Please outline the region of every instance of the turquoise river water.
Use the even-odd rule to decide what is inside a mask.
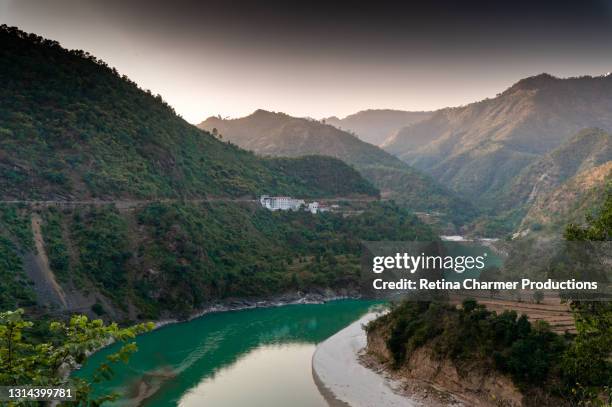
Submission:
[[[217,407],[238,406],[261,407],[278,406],[305,407],[328,406],[313,382],[311,360],[316,344],[322,341],[365,314],[375,302],[356,300],[343,300],[319,304],[307,304],[216,313],[209,314],[191,321],[166,326],[136,338],[139,350],[130,359],[127,365],[120,362],[115,368],[115,375],[112,380],[96,385],[95,391],[97,395],[115,392],[121,395],[121,399],[111,404],[119,406],[141,405],[148,406],[213,406]],[[88,378],[107,355],[117,350],[117,344],[95,353],[75,375]]]

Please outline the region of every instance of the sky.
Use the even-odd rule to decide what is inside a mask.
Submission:
[[[159,1],[155,0],[0,0],[0,22],[59,41],[66,48],[87,50],[117,69],[144,88],[160,94],[189,122],[197,123],[212,115],[241,118],[259,108],[304,117],[322,118],[333,115],[341,117],[368,108],[390,108],[406,110],[428,110],[461,105],[494,96],[522,78],[545,72],[561,77],[604,74],[612,70],[612,0],[554,1],[439,0],[416,2],[389,2],[378,0],[361,6],[358,2],[190,0]]]

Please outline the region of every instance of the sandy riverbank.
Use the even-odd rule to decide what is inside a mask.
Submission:
[[[419,406],[423,404],[408,397],[397,394],[394,388],[398,388],[402,385],[381,375],[361,364],[359,360],[359,353],[365,348],[367,340],[366,334],[362,326],[377,317],[378,313],[369,313],[318,345],[313,357],[312,367],[314,379],[321,392],[331,406],[372,407],[402,407]]]

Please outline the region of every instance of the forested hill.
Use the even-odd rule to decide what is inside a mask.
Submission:
[[[65,50],[56,42],[3,25],[0,29],[0,190],[0,200],[39,199],[63,200],[95,198],[110,199],[118,197],[146,199],[176,197],[237,196],[280,193],[304,196],[335,196],[357,194],[377,195],[377,191],[354,170],[338,160],[314,156],[294,166],[273,160],[264,160],[231,144],[222,142],[184,121],[161,98],[139,88],[135,83],[86,52]],[[303,177],[300,168],[308,173]]]
[[[362,240],[392,240],[435,239],[435,233],[404,208],[370,199],[379,192],[352,167],[335,158],[311,155],[297,158],[262,158],[184,122],[160,97],[152,95],[87,53],[64,50],[58,43],[2,25],[0,37],[0,201],[23,200],[82,201],[72,206],[50,205],[37,206],[0,202],[0,312],[21,307],[36,313],[83,313],[120,321],[186,315],[226,298],[265,297],[335,289],[353,293],[357,286]],[[369,197],[365,199],[342,200],[340,209],[316,215],[303,211],[287,213],[270,212],[242,199],[201,199],[254,197],[263,193],[313,197]],[[139,204],[128,208],[109,202],[86,205],[95,199],[110,201],[137,199]]]
[[[353,166],[368,180],[381,191],[382,196],[396,201],[415,211],[438,211],[444,213],[448,219],[460,224],[476,215],[477,211],[471,205],[440,185],[433,179],[412,168],[404,162],[375,146],[361,140],[353,135],[332,126],[316,121],[258,109],[254,114],[238,119],[226,120],[212,116],[197,126],[203,129],[218,132],[224,140],[228,140],[242,147],[263,155],[297,157],[310,154],[320,154],[338,158]]]
[[[543,226],[550,226],[559,231],[564,225],[571,222],[580,224],[585,214],[591,213],[609,192],[612,185],[612,135],[599,129],[586,129],[570,139],[554,150],[544,156],[525,169],[501,198],[508,208],[525,208],[526,214],[519,229],[539,229]]]
[[[542,74],[521,80],[494,98],[458,107],[439,110],[427,119],[405,128],[386,141],[383,148],[431,175],[438,181],[469,199],[476,200],[483,206],[498,210],[500,202],[496,196],[512,184],[513,180],[526,167],[561,145],[584,128],[598,128],[608,131],[612,131],[612,76],[608,75],[593,77],[588,76],[562,79],[546,74]]]
[[[507,205],[506,209],[533,202],[538,196],[549,192],[563,183],[580,173],[587,172],[601,165],[612,162],[612,134],[599,129],[585,129],[569,139],[557,148],[544,155],[532,164],[524,169],[514,181],[509,189],[501,196],[500,205]]]

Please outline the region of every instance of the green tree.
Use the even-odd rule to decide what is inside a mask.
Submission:
[[[583,227],[579,225],[573,224],[568,225],[564,234],[567,240],[578,241],[607,241],[612,240],[612,191],[607,194],[606,199],[597,217],[594,217],[590,215],[587,216],[587,225]]]
[[[578,334],[570,347],[565,354],[562,361],[562,373],[567,386],[576,400],[593,405],[612,405],[612,399],[612,304],[608,302],[596,302],[589,303],[574,301],[571,305],[573,310]],[[571,224],[566,228],[565,235],[566,239],[574,241],[607,241],[612,240],[612,193],[608,193],[606,200],[597,217],[587,216],[587,224],[583,226]]]
[[[109,379],[113,375],[112,365],[120,361],[126,362],[131,354],[137,350],[136,344],[130,341],[137,335],[153,328],[152,323],[141,324],[126,328],[121,328],[115,323],[106,325],[100,320],[89,320],[85,315],[74,315],[69,322],[50,322],[48,342],[36,343],[27,332],[33,327],[33,323],[24,319],[24,309],[0,313],[0,385],[63,386],[71,385],[76,388],[78,404],[96,406],[105,401],[116,399],[116,395],[106,395],[97,399],[90,399],[92,383],[76,378],[67,378],[65,373],[79,364],[82,364],[90,353],[114,341],[119,341],[125,343],[117,352],[107,357],[107,361],[98,368],[93,380],[94,383]],[[28,405],[19,402],[11,405]]]

